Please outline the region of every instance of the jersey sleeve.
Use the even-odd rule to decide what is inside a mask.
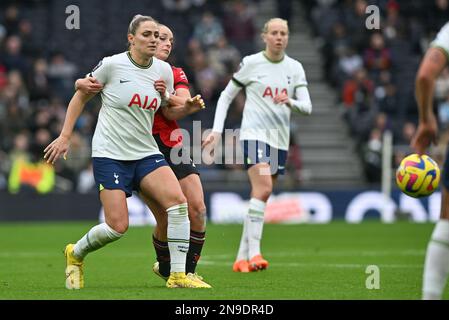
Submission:
[[[441,29],[437,35],[434,41],[431,42],[431,47],[434,47],[439,48],[443,50],[449,62],[449,23],[448,21]]]
[[[189,81],[185,73],[182,68],[175,68],[173,67],[174,87],[175,90],[182,88],[189,89]]]
[[[251,75],[251,69],[252,71],[250,60],[248,57],[245,57],[240,64],[239,67],[238,71],[233,75],[232,80],[234,84],[240,87],[244,87],[249,84]]]
[[[167,88],[168,92],[172,94],[174,93],[174,76],[173,71],[171,67],[168,63],[164,62],[163,63],[163,73],[161,76],[161,78],[165,81]]]
[[[294,87],[295,89],[301,87],[307,87],[308,83],[306,79],[306,77],[304,69],[301,63],[298,62],[297,66],[294,67],[297,69],[297,72],[295,76],[295,85]]]
[[[91,76],[95,77],[98,81],[104,85],[105,84],[109,81],[110,77],[111,70],[111,62],[109,57],[104,57],[97,65],[89,74],[89,76]]]

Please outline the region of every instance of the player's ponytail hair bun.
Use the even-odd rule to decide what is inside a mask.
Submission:
[[[154,23],[159,24],[158,21],[150,16],[146,16],[138,14],[134,16],[131,21],[128,28],[128,34],[132,34],[135,35],[136,33],[136,31],[142,22],[149,21],[156,22]],[[128,42],[128,48],[130,44]]]

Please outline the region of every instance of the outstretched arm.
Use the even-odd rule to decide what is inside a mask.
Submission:
[[[184,105],[179,105],[164,107],[161,109],[163,114],[167,119],[172,120],[178,120],[183,118],[200,110],[205,108],[204,102],[200,95],[196,95],[195,97],[191,98],[186,98],[188,99],[182,98],[183,102],[184,100]]]
[[[411,143],[411,147],[419,154],[423,154],[427,148],[432,142],[436,143],[438,128],[437,122],[433,110],[433,99],[436,79],[445,67],[447,62],[447,58],[441,48],[430,48],[427,52],[420,66],[416,79],[416,84],[415,95],[419,111],[419,124],[415,135]]]
[[[70,140],[75,124],[78,118],[82,112],[86,103],[96,94],[86,94],[79,90],[76,91],[69,104],[66,115],[63,127],[60,136],[57,138],[44,149],[44,159],[46,159],[48,164],[49,163],[55,164],[54,163],[62,154],[65,159],[68,152]]]

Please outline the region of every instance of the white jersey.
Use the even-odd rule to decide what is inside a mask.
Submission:
[[[289,146],[290,123],[291,109],[284,104],[275,104],[273,98],[278,94],[285,92],[291,99],[294,95],[296,88],[307,85],[305,73],[301,63],[285,55],[281,61],[277,62],[270,61],[266,56],[264,51],[256,54],[245,57],[242,62],[239,70],[234,75],[232,79],[237,85],[245,88],[246,96],[246,100],[244,108],[240,134],[240,140],[258,140],[266,143],[273,147],[283,150],[288,150]]]
[[[435,39],[431,44],[432,47],[437,47],[443,49],[449,62],[449,23],[448,21],[441,29],[437,35]]]
[[[152,134],[152,129],[155,113],[161,104],[161,97],[154,87],[154,82],[159,79],[163,79],[167,85],[167,90],[173,92],[173,73],[169,64],[154,57],[148,66],[141,66],[133,61],[128,51],[119,54],[104,58],[90,74],[105,86],[101,92],[102,106],[99,113],[98,120],[92,143],[92,157],[105,157],[117,160],[137,160],[155,154],[161,154]]]

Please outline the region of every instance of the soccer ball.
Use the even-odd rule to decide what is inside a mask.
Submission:
[[[418,154],[411,154],[402,160],[396,172],[396,182],[400,190],[409,196],[417,198],[428,196],[436,190],[439,184],[440,178],[440,170],[437,163],[433,159],[426,155],[419,156]]]

